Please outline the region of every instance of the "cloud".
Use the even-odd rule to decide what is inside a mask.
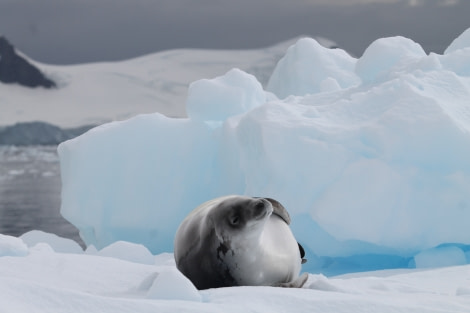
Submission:
[[[442,0],[438,2],[438,5],[445,6],[454,6],[460,4],[460,0]]]
[[[38,1],[24,0],[0,0],[0,32],[9,38],[20,50],[39,61],[59,64],[123,59],[167,49],[180,48],[258,48],[301,35],[320,36],[336,41],[339,45],[356,55],[361,55],[364,49],[375,39],[386,36],[403,35],[428,46],[427,50],[439,51],[445,48],[453,38],[470,26],[468,16],[470,1],[444,0],[340,0],[186,0],[45,0]],[[436,21],[444,18],[449,22],[436,25]]]

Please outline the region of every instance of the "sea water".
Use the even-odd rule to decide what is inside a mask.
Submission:
[[[23,147],[11,146],[0,146],[0,234],[19,236],[26,232],[34,229],[52,233],[75,240],[81,243],[77,229],[63,218],[60,214],[60,195],[61,189],[60,166],[56,146],[27,146]]]

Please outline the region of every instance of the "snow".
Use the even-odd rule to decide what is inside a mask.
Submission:
[[[240,287],[222,288],[199,291],[168,262],[171,254],[158,255],[154,264],[148,265],[115,258],[81,253],[73,254],[27,248],[23,256],[0,256],[0,299],[2,312],[166,312],[289,312],[293,311],[331,313],[346,312],[417,312],[422,313],[441,312],[468,312],[470,308],[470,265],[421,270],[393,270],[355,274],[328,278],[322,275],[309,275],[309,279],[303,289],[267,287]],[[134,247],[121,245],[122,255],[133,253]],[[16,249],[24,249],[25,245],[20,238],[15,238]]]
[[[18,238],[6,235],[0,234],[0,257],[9,256],[23,256],[27,254],[28,252],[26,244]]]
[[[194,301],[198,302],[202,302],[202,297],[192,282],[181,273],[176,268],[172,267],[164,270],[159,273],[152,284],[147,293],[147,298],[155,299],[174,300]]]
[[[37,230],[33,230],[23,234],[19,238],[30,248],[34,247],[38,244],[44,243],[48,245],[53,251],[63,253],[79,253],[83,252],[83,250],[78,243],[70,239],[60,237],[54,234],[48,233],[41,231]]]
[[[281,202],[292,215],[292,232],[307,251],[308,262],[303,270],[328,275],[389,268],[409,268],[468,263],[465,255],[470,249],[468,222],[470,218],[470,73],[469,69],[470,50],[462,49],[442,55],[426,55],[418,44],[407,38],[393,37],[374,41],[361,58],[356,59],[339,49],[326,49],[311,39],[302,39],[289,49],[276,67],[265,92],[255,77],[236,68],[219,77],[194,82],[189,89],[187,104],[189,118],[180,119],[169,118],[158,113],[138,116],[125,121],[103,125],[59,146],[63,187],[61,214],[78,228],[85,243],[99,249],[120,240],[142,244],[154,254],[173,251],[173,235],[182,219],[200,203],[216,197],[231,194],[271,197]],[[432,249],[448,243],[452,250]]]
[[[121,241],[117,241],[102,249],[95,254],[106,257],[112,257],[132,262],[146,264],[154,264],[155,260],[154,256],[150,253],[146,247],[140,244],[136,244],[128,242]],[[90,249],[86,251],[90,254]]]
[[[221,75],[235,67],[256,76],[259,81],[266,83],[277,62],[284,54],[286,50],[296,39],[292,39],[270,47],[252,50],[216,50],[182,49],[164,51],[124,61],[61,66],[44,64],[28,59],[33,64],[58,84],[58,88],[49,90],[41,88],[27,88],[16,85],[0,84],[0,126],[11,125],[21,122],[42,121],[65,128],[87,125],[96,125],[112,121],[127,119],[138,114],[158,112],[171,117],[186,117],[185,103],[190,83],[200,79]],[[323,45],[330,46],[335,45],[332,41],[320,40]]]

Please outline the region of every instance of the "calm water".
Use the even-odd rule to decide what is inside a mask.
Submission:
[[[0,233],[2,234],[18,236],[30,230],[36,229],[56,234],[60,236],[73,239],[81,243],[77,229],[60,216],[60,195],[61,185],[59,160],[55,146],[16,147],[6,146],[0,146]]]

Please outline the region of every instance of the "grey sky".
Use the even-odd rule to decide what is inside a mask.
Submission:
[[[175,48],[258,48],[301,35],[320,36],[336,41],[339,45],[357,56],[375,39],[387,36],[402,35],[418,42],[428,51],[441,53],[453,39],[470,26],[470,0],[269,0],[0,0],[0,34],[4,34],[15,46],[34,59],[47,63],[62,64],[124,59],[158,51]]]

